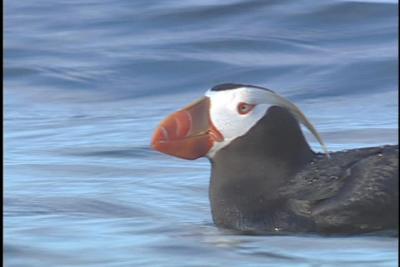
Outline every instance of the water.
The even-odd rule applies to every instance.
[[[398,64],[397,43],[397,3],[393,1],[277,1],[214,0],[196,1],[58,0],[14,1],[6,0],[5,5],[5,220],[5,266],[325,266],[397,266],[398,239],[384,236],[335,237],[307,236],[246,236],[215,228],[211,220],[208,199],[209,165],[206,160],[186,161],[165,156],[149,149],[150,138],[158,122],[168,114],[193,101],[211,86],[223,82],[241,82],[269,87],[299,105],[321,133],[330,150],[398,143],[397,119],[398,100],[397,81]],[[314,149],[321,151],[314,139],[307,132],[307,137]]]

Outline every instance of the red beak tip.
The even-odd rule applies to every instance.
[[[151,148],[155,150],[158,150],[158,145],[162,142],[154,140],[150,143]]]
[[[165,154],[184,159],[193,160],[206,155],[206,154],[212,145],[212,139],[217,139],[209,133],[210,127],[209,110],[210,102],[208,98],[202,98],[202,99],[181,110],[174,113],[162,121],[156,129],[151,141],[151,148]]]

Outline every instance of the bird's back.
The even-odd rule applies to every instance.
[[[334,233],[344,233],[367,232],[382,230],[398,229],[398,145],[358,149],[333,153],[330,159],[326,159],[321,155],[317,155],[315,160],[293,178],[286,189],[285,194],[294,201],[303,201],[307,203],[309,217],[314,221],[319,232]]]

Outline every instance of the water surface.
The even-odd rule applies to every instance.
[[[321,133],[330,150],[397,143],[398,133],[397,121],[398,100],[397,3],[393,1],[249,1],[240,0],[170,1],[86,0],[82,1],[60,0],[16,1],[6,0],[5,5],[5,221],[5,266],[314,266],[397,266],[398,239],[384,236],[335,237],[307,236],[244,236],[216,228],[212,223],[208,201],[209,165],[208,160],[184,161],[160,154],[148,149],[151,135],[160,120],[170,113],[200,97],[211,86],[224,82],[248,83],[268,87],[295,102],[307,115]],[[315,151],[321,150],[316,141],[307,132],[307,137]]]

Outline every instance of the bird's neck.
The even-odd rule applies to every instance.
[[[243,224],[249,224],[253,221],[257,223],[270,220],[269,216],[276,211],[282,209],[286,201],[280,197],[278,192],[286,183],[291,176],[311,160],[314,154],[310,148],[302,133],[298,123],[288,111],[278,107],[272,107],[265,116],[246,134],[234,140],[227,146],[218,151],[211,160],[212,166],[210,188],[209,192],[213,218],[216,223],[231,228],[243,227]]]

